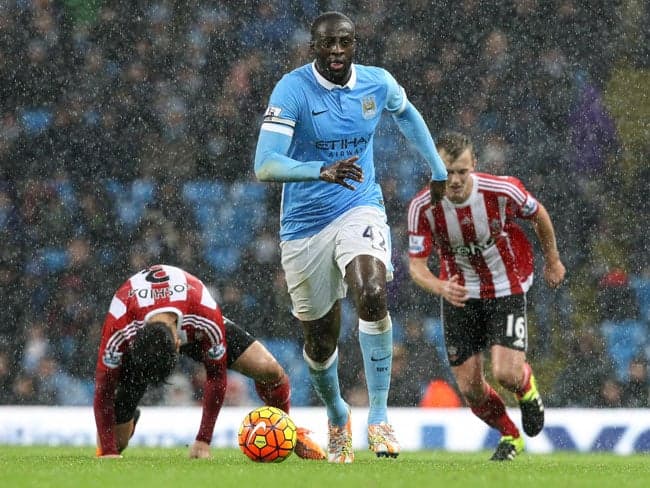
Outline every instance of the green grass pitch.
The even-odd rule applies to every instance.
[[[580,454],[576,453],[524,454],[511,463],[488,462],[490,452],[456,453],[437,451],[405,452],[396,459],[378,459],[365,451],[356,451],[356,461],[350,465],[332,465],[325,462],[304,461],[293,455],[284,462],[277,464],[255,464],[235,449],[213,449],[213,460],[188,460],[186,449],[175,448],[167,449],[133,447],[126,450],[121,460],[94,459],[94,449],[69,447],[30,447],[0,446],[0,487],[48,487],[136,487],[141,488],[182,487],[203,488],[216,487],[302,488],[441,487],[448,488],[499,487],[603,487],[626,488],[650,486],[650,455],[619,456],[611,454]]]

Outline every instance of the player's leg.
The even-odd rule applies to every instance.
[[[336,226],[329,225],[319,233],[309,238],[281,242],[282,254],[282,263],[293,308],[292,312],[301,321],[304,338],[303,356],[307,364],[311,382],[317,394],[325,405],[328,418],[329,437],[328,442],[328,461],[338,463],[348,463],[353,461],[354,455],[352,449],[349,407],[341,396],[338,372],[338,342],[340,330],[340,307],[339,300],[345,296],[347,290],[342,279],[342,274],[334,262],[334,254],[336,234]]]
[[[493,376],[502,386],[514,394],[519,403],[522,414],[522,423],[524,431],[530,436],[536,436],[542,430],[544,423],[544,407],[531,366],[526,361],[526,352],[528,341],[526,303],[526,295],[515,295],[494,300],[491,316],[494,338],[494,344],[491,349],[493,372]]]
[[[483,372],[483,359],[481,353],[474,355],[458,366],[452,366],[452,371],[462,394],[471,410],[474,414],[489,426],[498,430],[501,435],[501,440],[492,459],[497,460],[513,459],[517,454],[523,451],[523,440],[518,429],[508,414],[503,400],[500,396],[485,379]]]
[[[249,333],[228,319],[224,318],[226,327],[228,368],[238,372],[254,380],[256,390],[264,404],[279,408],[286,412],[290,411],[290,384],[289,379],[282,367],[267,349]]]
[[[291,392],[289,379],[284,369],[262,343],[254,339],[253,336],[226,318],[226,331],[228,347],[228,367],[254,380],[257,393],[264,404],[273,406],[289,413]],[[295,449],[296,455],[304,459],[322,460],[326,457],[325,452],[309,435],[310,431],[302,427],[297,427],[297,441]]]
[[[329,420],[336,425],[345,425],[348,419],[348,408],[341,396],[338,373],[338,351],[337,344],[340,331],[340,303],[337,301],[329,312],[323,317],[317,320],[301,322],[303,328],[304,342],[303,356],[308,365],[313,386],[326,407]]]
[[[387,402],[390,385],[392,361],[392,325],[390,316],[387,310],[386,281],[386,269],[383,263],[373,256],[362,255],[354,258],[346,268],[346,280],[359,315],[359,341],[362,354],[369,398],[368,431],[369,448],[379,457],[397,457],[400,451],[400,447],[393,430],[387,420]]]
[[[523,440],[518,429],[508,414],[503,400],[486,380],[484,373],[483,352],[487,344],[485,313],[485,300],[468,300],[463,308],[455,307],[447,302],[443,302],[443,321],[446,346],[450,365],[460,391],[472,412],[485,423],[500,432],[501,440],[492,460],[511,460],[524,449]]]
[[[354,457],[352,446],[350,409],[341,396],[340,385],[338,373],[338,350],[337,345],[340,328],[340,303],[337,301],[329,312],[322,318],[318,320],[301,322],[305,341],[303,355],[308,367],[312,384],[318,396],[325,403],[328,419],[328,461],[336,463],[348,463],[353,461]]]
[[[349,212],[342,221],[337,237],[337,262],[344,274],[346,283],[359,316],[359,340],[364,366],[369,398],[368,429],[368,438],[369,448],[379,456],[396,457],[401,450],[387,416],[387,404],[391,375],[393,345],[391,317],[388,313],[386,283],[392,277],[390,233],[385,214],[377,209],[368,207],[361,207]]]

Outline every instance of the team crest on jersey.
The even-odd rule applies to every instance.
[[[222,358],[225,354],[226,353],[226,349],[222,343],[220,343],[211,347],[207,352],[208,357],[212,360],[218,360]]]
[[[106,350],[103,356],[102,361],[105,366],[111,369],[114,369],[121,365],[122,357],[123,353],[114,351]]]
[[[362,106],[362,114],[364,119],[370,119],[376,116],[377,112],[377,106],[376,101],[374,95],[368,95],[370,96],[363,97],[361,102]]]

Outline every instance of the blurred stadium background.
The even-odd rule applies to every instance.
[[[91,406],[96,351],[101,325],[113,291],[128,275],[158,261],[180,266],[209,282],[226,315],[262,339],[291,373],[295,406],[316,405],[300,355],[300,329],[289,313],[289,301],[279,264],[277,231],[280,186],[257,184],[252,171],[254,143],[270,89],[284,71],[309,61],[307,47],[309,22],[321,11],[339,8],[357,21],[360,63],[385,66],[397,78],[436,134],[444,129],[458,129],[474,137],[482,170],[518,176],[550,211],[569,278],[562,289],[550,292],[539,279],[531,294],[531,356],[548,407],[650,408],[648,371],[650,314],[649,217],[647,191],[650,186],[650,3],[640,0],[340,1],[4,0],[0,6],[0,405]],[[393,233],[395,280],[390,287],[391,312],[395,321],[396,355],[390,404],[417,408],[428,385],[437,378],[453,383],[445,358],[436,302],[411,283],[405,266],[407,201],[426,182],[426,170],[388,120],[375,136],[376,161]],[[367,402],[357,348],[354,310],[346,303],[342,350],[344,396],[359,409]],[[196,406],[201,394],[202,370],[182,361],[169,386],[146,395],[146,405]],[[247,405],[258,402],[250,384],[232,374],[226,404]]]

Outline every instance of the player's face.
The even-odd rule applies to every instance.
[[[323,77],[335,84],[344,85],[349,79],[351,75],[351,66],[355,50],[355,30],[353,25],[345,19],[333,19],[319,24],[311,43],[311,48],[315,57],[317,70]]]
[[[470,175],[475,170],[475,159],[473,155],[472,150],[468,148],[454,160],[444,149],[440,149],[439,153],[445,164],[448,175],[446,190],[446,195],[448,199],[454,203],[462,203],[467,200],[471,193],[473,181]]]

